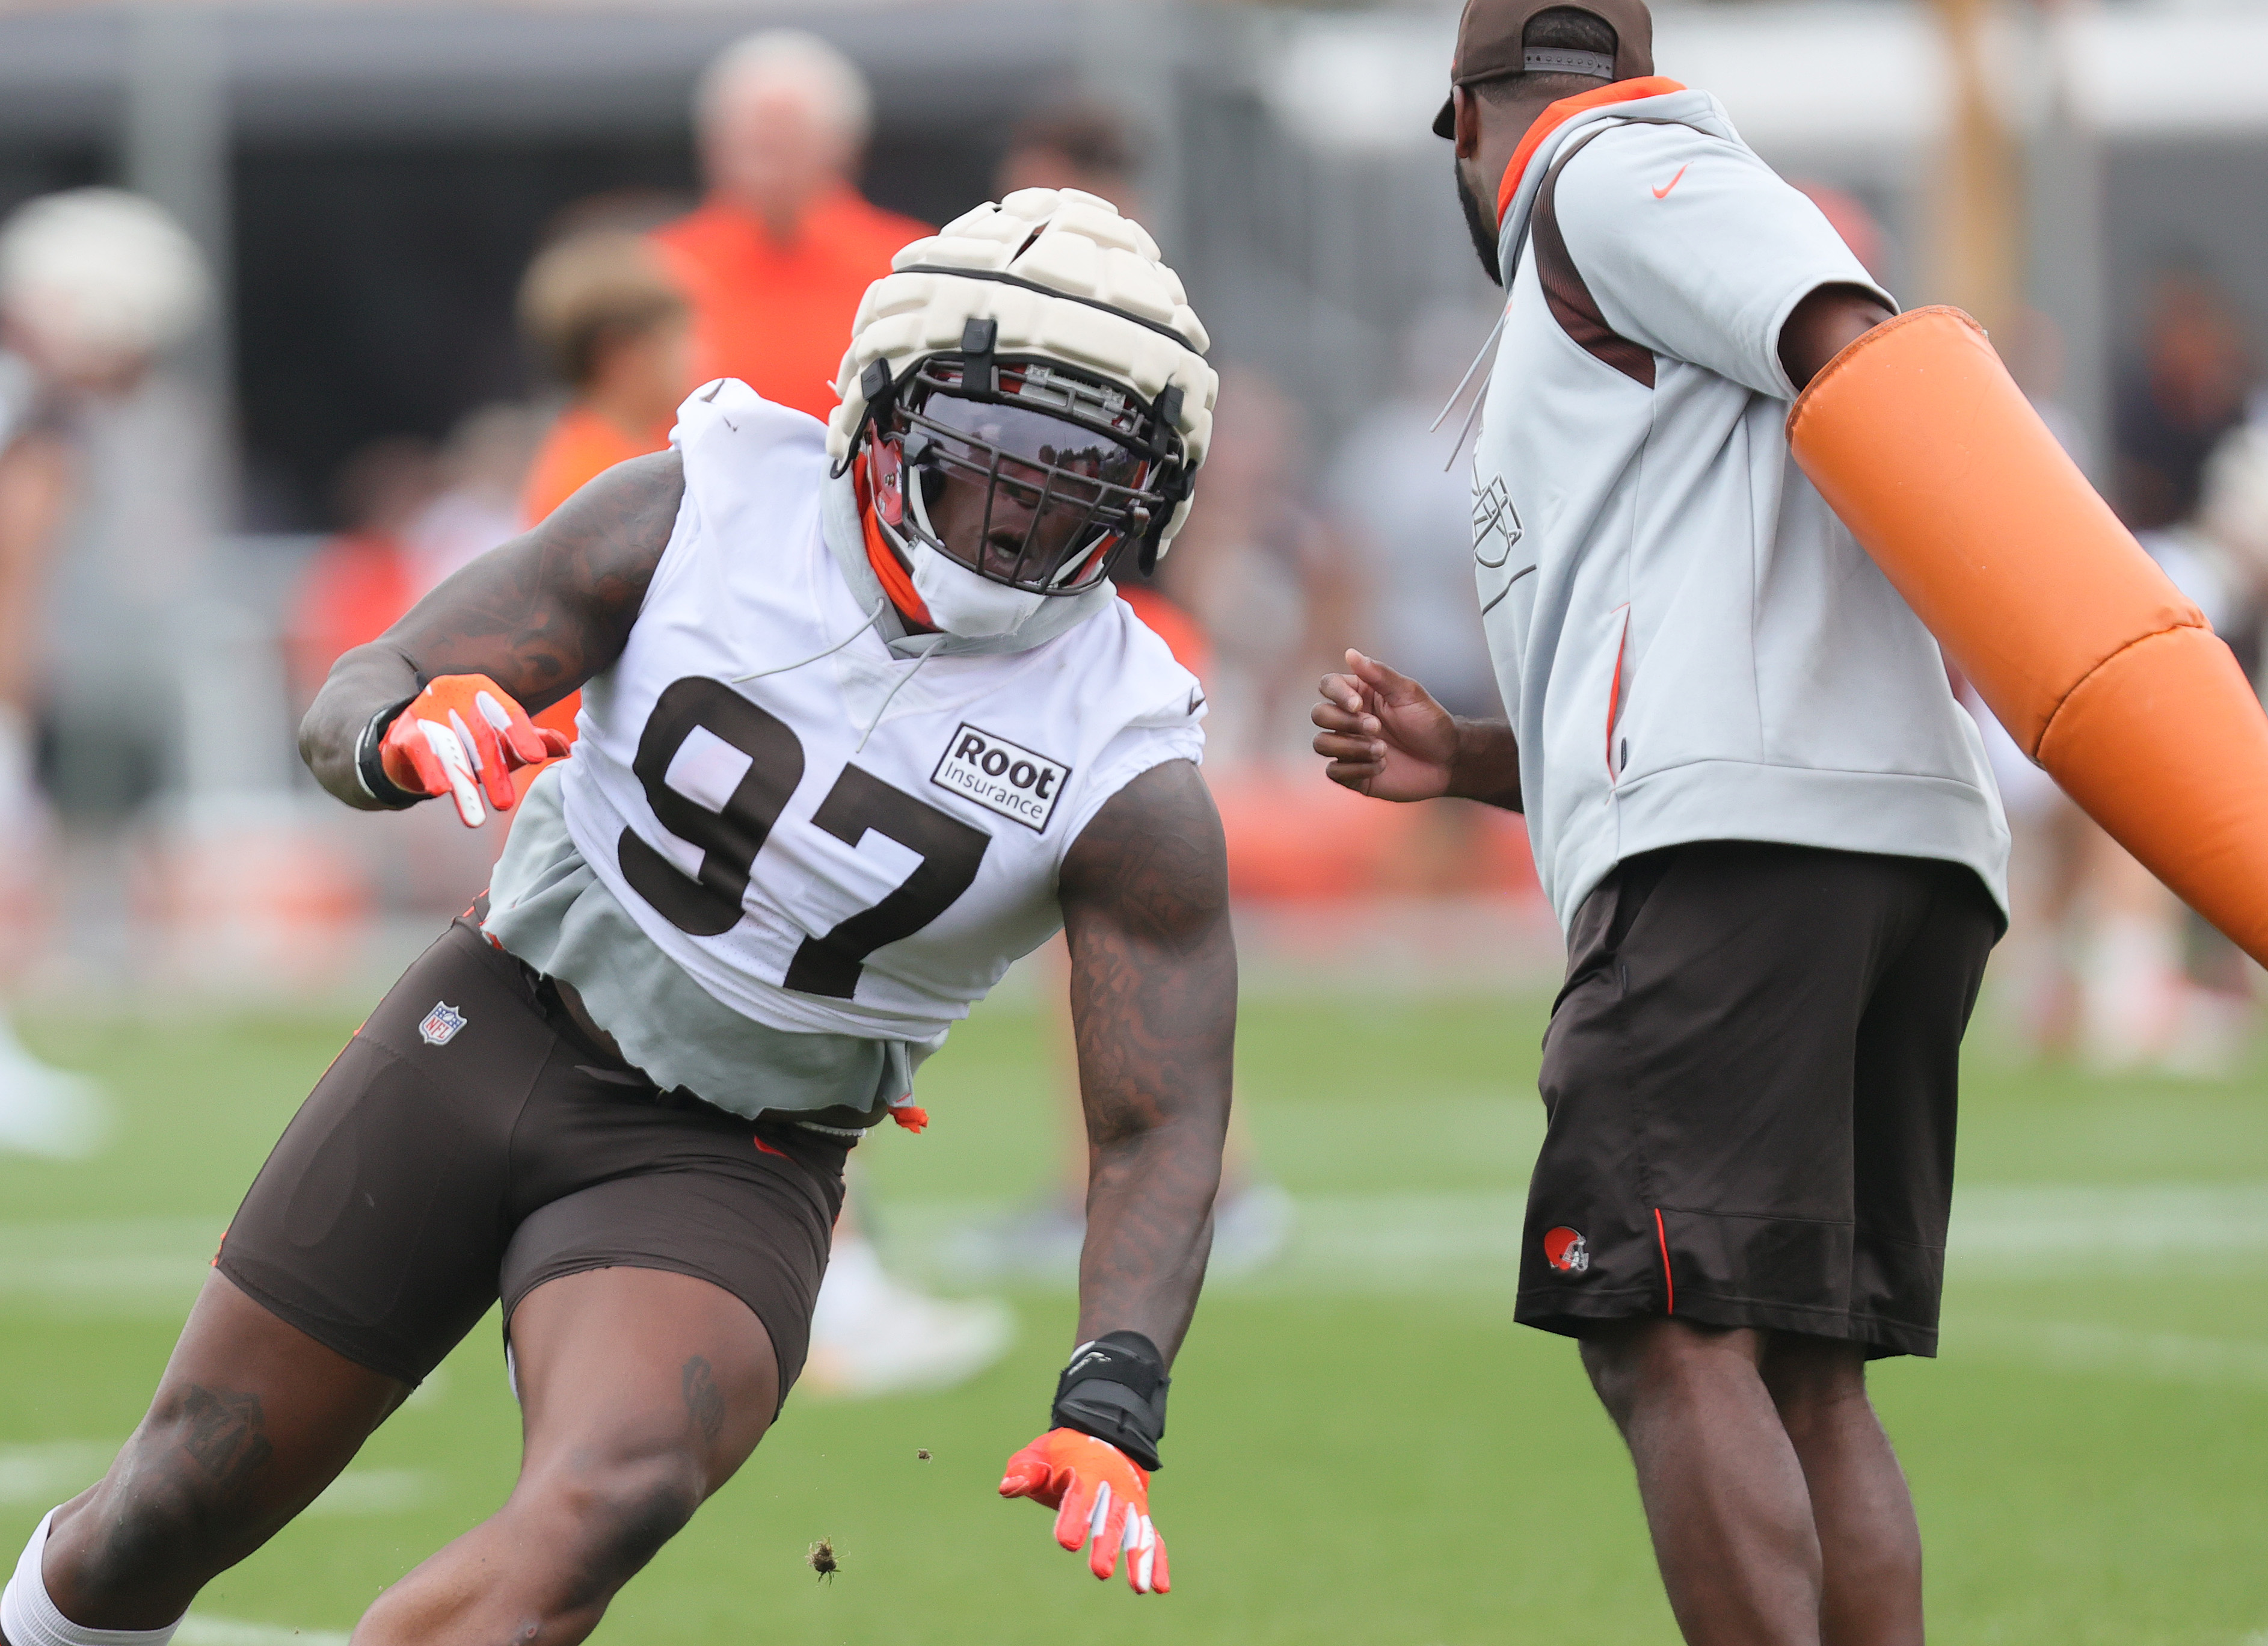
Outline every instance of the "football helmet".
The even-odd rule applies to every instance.
[[[841,370],[828,446],[836,476],[850,474],[867,523],[917,578],[932,555],[1027,596],[1076,595],[1097,588],[1130,544],[1146,572],[1179,530],[1208,441],[1218,379],[1203,357],[1210,341],[1148,233],[1102,199],[1074,190],[1026,189],[974,211],[896,255],[893,273],[868,288]]]

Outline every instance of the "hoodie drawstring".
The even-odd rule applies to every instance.
[[[912,667],[891,689],[866,727],[853,752],[862,751],[895,698],[950,637],[941,632],[920,655]]]
[[[831,655],[855,641],[877,624],[889,602],[886,594],[862,624],[842,639],[816,653],[793,663],[755,671],[733,678],[729,683],[740,683],[795,670]]]
[[[1484,364],[1491,359],[1508,317],[1509,300],[1458,386],[1427,432],[1438,430]],[[1443,466],[1445,474],[1453,467],[1473,431],[1474,424],[1485,402],[1489,378],[1483,375],[1454,445]]]

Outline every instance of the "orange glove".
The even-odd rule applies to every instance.
[[[386,778],[407,792],[431,795],[451,793],[464,825],[475,828],[485,820],[481,789],[497,810],[509,809],[516,799],[512,771],[566,754],[569,742],[559,733],[535,727],[519,703],[488,676],[475,674],[437,676],[394,717],[380,741],[379,757]]]
[[[1147,1515],[1148,1473],[1116,1446],[1076,1430],[1058,1428],[1044,1434],[1010,1458],[998,1491],[1005,1497],[1027,1497],[1057,1511],[1054,1529],[1057,1542],[1074,1552],[1093,1539],[1088,1564],[1095,1577],[1107,1580],[1115,1570],[1122,1550],[1127,1556],[1127,1581],[1137,1594],[1170,1591],[1167,1548]]]

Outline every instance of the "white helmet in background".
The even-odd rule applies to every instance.
[[[1047,599],[1096,590],[1130,543],[1146,572],[1180,529],[1209,440],[1218,378],[1203,357],[1210,340],[1149,233],[1104,200],[1079,191],[1033,188],[978,209],[896,254],[891,273],[866,291],[840,372],[827,446],[836,475],[850,474],[865,521],[904,565],[932,609],[971,572],[995,586],[996,622],[1013,628]],[[954,477],[982,486],[958,488],[958,553],[936,516]]]
[[[2227,435],[2215,448],[2204,469],[2198,523],[2211,538],[2243,559],[2254,581],[2268,579],[2268,426],[2247,424]]]
[[[38,197],[21,205],[0,227],[0,312],[25,333],[48,367],[70,375],[96,375],[156,356],[182,341],[200,321],[210,299],[210,283],[202,255],[189,236],[166,211],[142,196],[112,188],[85,188]]]

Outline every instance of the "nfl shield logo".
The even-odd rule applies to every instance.
[[[446,1002],[438,1002],[419,1024],[420,1036],[427,1044],[436,1046],[446,1045],[466,1023],[467,1020],[463,1014]]]

